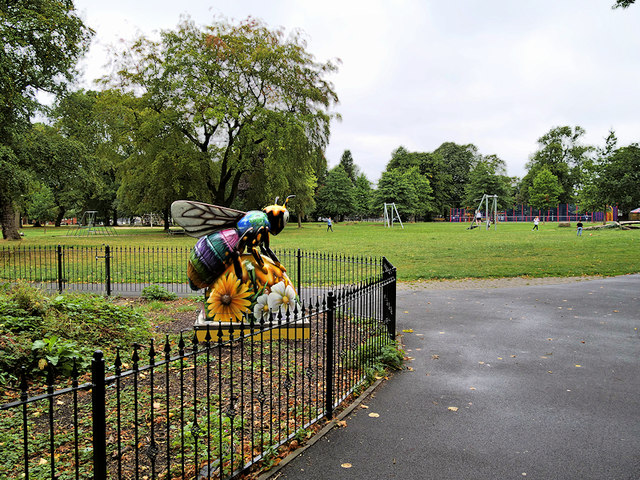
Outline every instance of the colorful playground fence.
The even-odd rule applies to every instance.
[[[567,204],[561,204],[556,207],[546,210],[535,209],[527,205],[521,205],[508,209],[497,212],[497,220],[500,222],[531,222],[537,215],[542,221],[549,222],[576,222],[579,220],[589,222],[600,222],[617,220],[618,216],[618,210],[617,206],[609,207],[606,212],[588,212],[578,211],[577,205]],[[475,220],[475,208],[450,208],[449,213],[449,222],[470,222]],[[483,216],[483,220],[486,220],[486,212],[482,212]]]

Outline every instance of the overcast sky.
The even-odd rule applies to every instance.
[[[82,63],[87,81],[106,74],[107,46],[141,33],[151,35],[159,30],[176,28],[181,14],[188,14],[197,24],[210,24],[216,15],[239,21],[249,16],[261,18],[272,28],[300,29],[306,33],[309,51],[320,61],[339,58],[342,62],[338,72],[330,77],[341,102],[336,108],[343,120],[333,124],[327,154],[330,166],[336,165],[345,149],[351,150],[355,162],[373,182],[378,180],[394,149],[401,145],[412,151],[430,152],[446,141],[475,144],[483,155],[495,154],[506,161],[509,176],[524,176],[527,159],[537,148],[537,139],[554,126],[581,125],[587,132],[585,143],[601,146],[610,129],[615,129],[620,146],[640,141],[640,4],[626,9],[611,10],[612,0],[228,0],[75,0],[75,5],[84,21],[97,32],[87,59]]]

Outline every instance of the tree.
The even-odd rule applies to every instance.
[[[494,155],[489,155],[479,160],[470,172],[469,178],[469,182],[465,187],[465,201],[466,205],[476,207],[484,194],[494,195],[498,195],[498,208],[503,209],[512,206],[513,202],[511,184],[511,180],[506,174],[506,166],[505,162]]]
[[[361,173],[356,179],[354,189],[354,214],[359,217],[362,218],[369,216],[372,211],[372,204],[373,190],[370,182],[364,173]]]
[[[74,65],[87,49],[93,32],[77,17],[72,0],[0,0],[0,36],[3,46],[0,53],[0,169],[3,174],[0,184],[0,216],[4,238],[14,240],[20,239],[14,220],[14,203],[24,188],[25,166],[20,164],[15,153],[11,153],[16,147],[18,134],[28,128],[32,116],[41,106],[37,97],[38,91],[60,94],[75,75]],[[8,173],[13,177],[4,177]]]
[[[612,7],[612,9],[621,8],[625,9],[635,3],[635,0],[616,0],[616,2]]]
[[[606,211],[607,207],[607,198],[600,175],[603,169],[603,165],[609,162],[612,156],[617,149],[617,138],[614,131],[611,130],[605,140],[605,146],[597,149],[597,156],[584,164],[584,183],[583,187],[578,193],[579,208],[583,211]],[[606,222],[606,216],[603,220]]]
[[[32,188],[28,199],[26,212],[30,220],[35,220],[37,225],[44,224],[48,221],[56,220],[58,210],[53,193],[49,187],[40,183],[36,183]]]
[[[133,133],[132,137],[134,149],[130,155],[117,165],[117,175],[119,182],[117,197],[121,206],[128,212],[139,215],[150,213],[159,213],[163,216],[165,230],[169,230],[170,210],[172,202],[181,199],[192,199],[205,200],[206,184],[203,178],[202,166],[198,155],[180,132],[174,129],[166,128],[166,124],[158,113],[150,109],[142,109],[135,113],[136,124],[132,124]]]
[[[405,170],[413,168],[417,168],[420,175],[424,177],[428,181],[431,191],[430,207],[426,214],[427,219],[433,214],[438,215],[445,215],[447,209],[451,204],[451,197],[453,189],[453,184],[452,175],[441,154],[437,153],[415,152],[408,152],[405,147],[400,146],[392,152],[392,157],[386,169],[398,169]]]
[[[318,193],[316,201],[317,205],[317,213],[322,216],[326,216],[343,219],[346,216],[353,213],[354,209],[354,199],[353,186],[347,174],[340,164],[329,171],[324,185],[318,189]]]
[[[579,126],[572,127],[564,126],[555,127],[538,139],[539,148],[533,155],[527,165],[528,172],[522,180],[523,185],[521,189],[526,194],[532,185],[534,179],[542,169],[546,168],[557,178],[562,190],[558,198],[560,203],[571,203],[577,190],[581,188],[585,165],[594,149],[590,146],[581,145],[580,141],[586,132]]]
[[[272,158],[264,144],[276,145],[281,125],[294,123],[303,129],[310,150],[324,149],[328,140],[330,121],[334,116],[327,111],[338,99],[325,75],[337,70],[335,64],[315,62],[299,32],[295,32],[285,39],[282,30],[271,30],[260,21],[250,18],[236,26],[221,20],[200,30],[187,18],[174,30],[161,30],[159,42],[142,37],[122,52],[117,62],[120,68],[117,78],[112,79],[114,84],[126,86],[143,95],[150,106],[185,137],[201,155],[207,172],[205,178],[213,203],[225,206],[231,205],[237,194],[244,175],[262,166]]]
[[[84,145],[75,140],[62,136],[56,128],[41,124],[35,124],[28,134],[23,136],[19,149],[34,178],[40,183],[48,188],[55,205],[55,227],[60,226],[61,222],[68,210],[82,204],[85,195],[91,190],[93,185],[93,159],[87,155]]]
[[[354,185],[359,174],[358,166],[354,164],[354,161],[350,150],[348,149],[344,151],[340,161],[340,164],[343,168]]]
[[[388,169],[383,172],[377,188],[376,195],[377,205],[381,209],[384,203],[395,203],[399,214],[406,219],[413,217],[425,216],[432,210],[432,205],[431,188],[427,179],[419,174],[417,167],[413,167],[404,170],[397,168]]]
[[[416,158],[419,171],[429,182],[432,192],[433,201],[432,202],[432,213],[439,216],[443,216],[447,214],[448,207],[451,205],[450,198],[453,187],[453,182],[452,175],[448,170],[441,155],[436,153],[413,153]]]
[[[536,209],[545,210],[558,205],[560,195],[562,194],[563,190],[556,176],[552,174],[550,170],[546,168],[541,168],[533,181],[533,185],[529,189],[529,197],[531,206]]]
[[[448,192],[441,192],[449,207],[463,207],[465,195],[464,189],[469,180],[469,174],[476,161],[478,156],[477,148],[474,144],[458,145],[452,142],[445,142],[433,152],[441,156],[444,164],[445,169],[451,176],[451,181]]]
[[[640,205],[640,147],[637,143],[616,150],[601,164],[595,186],[598,197],[607,205],[617,205],[620,211],[627,215],[632,210]]]
[[[276,197],[283,199],[291,195],[296,195],[288,204],[288,209],[298,218],[298,226],[302,228],[302,218],[316,207],[315,196],[318,183],[318,172],[326,172],[326,161],[323,151],[308,142],[304,126],[291,119],[286,122],[270,122],[267,128],[275,129],[265,136],[265,141],[258,146],[260,150],[257,160],[256,168],[244,175],[242,184],[233,206],[239,209],[254,209],[260,206],[272,204]]]

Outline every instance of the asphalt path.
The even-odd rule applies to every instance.
[[[304,452],[273,473],[271,478],[286,479],[605,479],[640,480],[640,274],[555,285],[456,290],[429,290],[399,286],[397,302],[398,328],[409,359],[404,371],[395,374],[348,415],[341,427],[335,427]]]

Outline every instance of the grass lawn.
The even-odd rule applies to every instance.
[[[271,248],[299,249],[355,256],[385,256],[397,267],[399,280],[480,278],[524,276],[541,277],[547,276],[614,275],[640,272],[640,230],[623,231],[616,229],[583,232],[582,237],[577,237],[575,227],[567,228],[551,222],[540,224],[540,231],[531,231],[532,223],[503,223],[488,231],[483,227],[467,231],[468,224],[442,223],[426,223],[406,224],[404,229],[397,226],[392,229],[373,223],[334,223],[334,233],[327,232],[325,224],[314,223],[304,224],[300,230],[296,224],[290,224],[280,235],[271,237]],[[118,236],[68,236],[65,228],[27,228],[22,229],[26,237],[20,242],[1,242],[0,247],[16,245],[109,245],[153,247],[192,246],[196,240],[187,236],[167,235],[157,228],[117,228]]]

